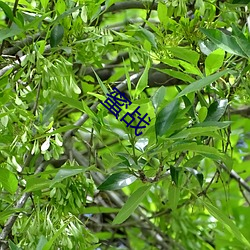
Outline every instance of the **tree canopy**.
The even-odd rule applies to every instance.
[[[211,250],[250,249],[250,183],[249,153],[250,141],[250,86],[249,82],[250,30],[249,0],[218,1],[214,0],[155,0],[151,1],[87,0],[8,0],[0,2],[0,133],[0,249],[18,250],[23,249],[45,250],[52,249],[165,249],[206,249]]]

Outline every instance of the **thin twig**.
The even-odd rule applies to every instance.
[[[153,6],[154,8],[155,0],[153,0],[150,7],[149,11],[147,12],[146,19],[141,26],[143,29],[145,27],[146,23],[146,21],[148,21],[150,17],[152,10]]]

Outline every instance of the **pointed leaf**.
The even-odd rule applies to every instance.
[[[219,72],[201,79],[194,82],[189,85],[177,95],[177,98],[187,94],[193,92],[200,90],[210,84],[217,80],[224,75],[230,72],[230,70],[224,70],[220,72]]]
[[[112,223],[113,224],[120,224],[123,222],[131,215],[141,202],[148,192],[151,186],[149,185],[144,185],[136,190],[128,199],[117,215]]]
[[[175,185],[178,186],[178,182],[179,176],[180,168],[175,168],[177,167],[170,166],[170,172],[171,178]]]
[[[193,175],[195,176],[195,177],[198,181],[201,187],[202,187],[204,179],[204,177],[202,173],[193,168],[186,167],[185,169]]]
[[[209,54],[205,61],[205,71],[207,76],[210,75],[220,69],[220,68],[223,64],[224,61],[225,51],[221,49],[218,49]]]
[[[54,242],[65,229],[68,226],[69,222],[65,222],[67,223],[63,222],[66,223],[58,230],[54,233],[53,237],[51,237],[49,241],[46,243],[42,249],[44,250],[48,250],[51,249],[52,246]]]
[[[51,47],[56,47],[61,41],[63,37],[64,33],[64,29],[62,25],[60,24],[57,25],[52,29],[50,39],[50,43]]]
[[[85,171],[85,170],[87,170],[82,167],[78,166],[75,167],[71,166],[67,166],[69,167],[62,168],[60,169],[52,181],[51,186],[56,183],[59,182],[60,182],[64,179],[69,177],[72,176],[76,175]]]
[[[191,63],[192,65],[196,66],[198,62],[200,56],[198,52],[189,49],[178,47],[174,47],[167,49],[176,57]]]
[[[157,109],[160,105],[164,99],[166,92],[166,87],[162,86],[155,92],[156,93],[152,96],[151,100],[154,108],[156,111]]]
[[[246,55],[237,42],[236,38],[232,36],[227,35],[221,31],[216,29],[208,29],[200,28],[201,32],[202,32],[214,43],[220,48],[232,54],[238,55],[242,57],[246,57]]]
[[[16,245],[10,240],[8,241],[10,249],[11,250],[23,250],[20,248]]]
[[[98,188],[100,190],[117,190],[129,185],[135,181],[136,179],[137,178],[133,175],[124,172],[121,172],[113,174],[106,179]]]
[[[174,99],[173,101],[160,111],[156,118],[155,126],[156,136],[161,136],[165,134],[167,132],[174,122],[178,113],[179,108],[179,104],[178,99]]]
[[[109,94],[109,92],[105,85],[96,72],[93,70],[94,73],[98,82],[101,87],[103,92],[104,92],[105,95]]]
[[[2,8],[6,16],[12,21],[14,20],[14,16],[12,11],[10,7],[8,6],[10,5],[8,5],[2,1],[0,1],[0,8]]]
[[[0,182],[4,188],[5,189],[12,194],[14,194],[16,191],[18,187],[18,181],[16,177],[12,172],[7,169],[3,168],[0,168]]]
[[[180,197],[180,189],[172,182],[169,187],[168,192],[168,202],[170,207],[173,211],[177,209],[178,202]]]
[[[217,122],[217,121],[221,120],[220,119],[224,114],[226,110],[228,104],[228,100],[226,99],[221,99],[223,100],[216,101],[210,105],[208,109],[208,113],[206,118],[204,122],[213,121]]]
[[[150,66],[150,61],[148,60],[145,68],[144,71],[141,76],[137,84],[135,92],[135,98],[137,98],[140,93],[147,87],[148,83],[148,73]]]

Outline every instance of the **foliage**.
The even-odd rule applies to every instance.
[[[250,249],[249,215],[250,193],[249,178],[250,117],[249,96],[250,91],[249,80],[249,1],[182,0],[160,1],[126,1],[110,0],[104,1],[62,0],[54,1],[17,0],[0,2],[0,87],[0,130],[1,134],[0,151],[0,221],[1,225],[0,238],[1,249],[189,249]],[[115,86],[132,104],[122,108],[117,119],[102,104],[111,95]],[[120,120],[127,112],[132,113],[137,107],[141,115],[147,114],[150,119],[140,135],[136,136],[134,127],[139,121],[138,115],[130,127]]]

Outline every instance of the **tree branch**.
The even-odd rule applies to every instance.
[[[219,164],[219,167],[226,171],[230,176],[230,177],[238,182],[240,186],[242,186],[246,191],[250,192],[250,187],[237,173],[233,170],[229,170],[224,163],[220,163],[222,164]]]

